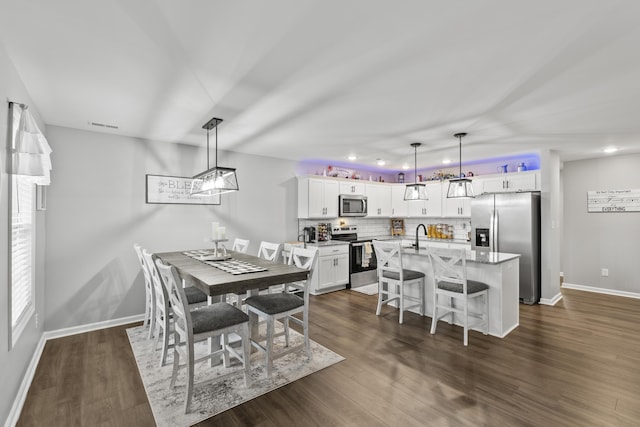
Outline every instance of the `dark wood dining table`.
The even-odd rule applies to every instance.
[[[186,286],[194,286],[201,290],[209,296],[210,302],[216,302],[221,300],[223,295],[234,293],[253,295],[270,286],[299,281],[307,280],[310,271],[295,266],[266,260],[255,256],[235,251],[227,250],[228,255],[233,259],[246,262],[266,269],[265,271],[237,274],[231,274],[184,254],[186,251],[158,253],[155,255],[165,263],[175,266],[184,280]],[[255,314],[250,313],[251,335],[254,340],[258,338],[258,323]],[[219,340],[211,340],[212,351],[222,348]],[[220,358],[212,358],[211,366],[221,363]]]

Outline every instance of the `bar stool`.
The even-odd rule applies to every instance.
[[[438,320],[447,315],[452,315],[449,323],[453,323],[455,314],[461,315],[464,329],[464,345],[468,346],[468,329],[478,326],[484,326],[484,335],[488,334],[489,309],[488,304],[488,285],[482,282],[467,279],[466,258],[466,252],[464,248],[458,249],[438,248],[427,246],[428,255],[433,273],[433,293],[434,309],[430,333],[435,334]],[[484,311],[481,313],[469,311],[469,300],[482,296],[484,303]],[[463,307],[456,307],[455,301],[461,301]],[[468,322],[470,317],[476,319],[475,323]],[[444,298],[446,302],[440,302],[443,300],[439,296]]]

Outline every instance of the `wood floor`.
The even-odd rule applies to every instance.
[[[520,306],[520,327],[501,340],[471,331],[467,349],[462,345],[462,329],[440,322],[436,336],[428,334],[431,319],[408,313],[402,326],[397,323],[397,311],[388,306],[380,317],[374,316],[376,297],[348,290],[311,298],[311,338],[344,356],[346,360],[205,421],[201,426],[463,426],[467,425],[514,426],[640,426],[640,341],[637,334],[640,321],[640,300],[563,289],[564,299],[555,306]],[[155,424],[129,345],[124,326],[48,341],[25,403],[18,425],[83,426],[141,426]]]

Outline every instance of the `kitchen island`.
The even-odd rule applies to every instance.
[[[520,255],[515,254],[467,250],[466,266],[469,279],[484,282],[489,286],[489,334],[498,337],[503,338],[519,325],[519,261]],[[404,268],[424,272],[426,276],[426,299],[425,315],[433,318],[433,281],[432,272],[426,249],[421,248],[417,250],[413,247],[407,247],[403,245],[403,256]],[[470,304],[470,309],[474,311],[481,311],[481,301],[474,299]],[[407,288],[410,292],[415,290],[417,296],[416,288]],[[454,323],[461,324],[460,319],[456,319]],[[440,321],[448,321],[446,317]]]

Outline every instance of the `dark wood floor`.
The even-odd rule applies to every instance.
[[[640,300],[563,289],[564,299],[554,307],[521,305],[520,327],[503,340],[471,332],[468,348],[463,347],[461,328],[441,323],[435,336],[428,334],[431,319],[408,313],[402,326],[397,323],[397,311],[389,306],[380,317],[374,315],[376,298],[349,290],[311,298],[311,338],[344,356],[346,360],[221,414],[200,424],[204,426],[353,426],[441,425],[621,426],[640,426],[640,341],[637,334],[640,321]],[[24,406],[18,425],[146,426],[155,424],[128,342],[124,326],[52,340],[47,343]]]

